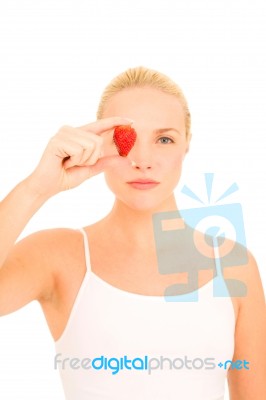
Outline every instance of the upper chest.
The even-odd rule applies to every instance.
[[[130,247],[125,247],[115,240],[111,239],[107,240],[90,232],[89,249],[89,266],[93,273],[110,284],[126,291],[146,295],[155,295],[163,296],[167,287],[174,285],[182,284],[184,288],[187,292],[194,290],[201,287],[207,283],[214,277],[214,270],[201,270],[197,271],[196,283],[192,287],[189,281],[189,272],[184,272],[162,273],[158,266],[158,257],[155,247],[151,246],[143,251],[137,251]]]
[[[164,296],[167,288],[174,287],[177,292],[182,285],[182,291],[189,292],[199,289],[205,285],[215,277],[216,273],[213,269],[197,270],[197,282],[192,287],[189,283],[189,272],[178,272],[167,274],[162,274],[158,266],[158,259],[155,246],[151,246],[145,251],[134,251],[130,246],[126,247],[119,242],[110,237],[106,238],[89,229],[87,233],[90,238],[89,243],[89,262],[92,272],[100,278],[111,285],[128,292],[151,296]],[[239,298],[230,298],[234,310],[236,320],[239,312]]]

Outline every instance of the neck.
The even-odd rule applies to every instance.
[[[126,241],[130,247],[136,247],[146,249],[154,245],[154,230],[152,217],[154,213],[178,210],[177,207],[174,195],[171,195],[164,203],[153,209],[145,210],[137,210],[129,207],[124,203],[117,199],[116,200],[110,213],[105,217],[103,221],[116,238],[122,243]]]

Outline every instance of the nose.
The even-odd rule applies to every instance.
[[[136,169],[138,169],[142,171],[144,171],[148,169],[151,169],[151,165],[149,165],[149,163],[142,162],[138,162],[138,163],[134,161],[132,161],[132,167]]]
[[[150,145],[142,143],[138,143],[136,142],[134,146],[129,155],[131,160],[132,160],[132,167],[136,169],[138,169],[144,171],[152,168],[153,158],[152,150]]]

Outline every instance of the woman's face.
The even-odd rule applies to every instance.
[[[181,104],[177,98],[150,87],[125,89],[113,96],[107,104],[102,117],[123,116],[134,120],[132,127],[136,130],[137,136],[136,142],[127,157],[136,164],[133,168],[129,162],[124,168],[114,167],[110,168],[105,173],[106,182],[110,189],[115,195],[117,200],[121,201],[130,207],[138,210],[161,209],[167,209],[167,201],[172,204],[173,192],[180,178],[183,158],[188,150],[189,142],[186,138],[186,132],[184,114]],[[113,130],[103,136],[104,142],[103,146],[104,156],[117,154],[117,150],[113,140]],[[160,183],[153,188],[141,190],[132,186],[128,183],[139,179],[151,179]]]

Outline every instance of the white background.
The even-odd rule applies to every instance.
[[[218,197],[235,181],[240,189],[224,202],[240,202],[243,210],[248,247],[257,259],[264,287],[266,288],[265,253],[265,187],[266,65],[266,38],[265,31],[266,3],[262,0],[219,0],[153,1],[137,0],[132,1],[38,0],[2,0],[0,4],[0,198],[4,197],[15,185],[32,171],[39,159],[48,140],[64,124],[78,126],[95,120],[97,106],[102,90],[113,77],[127,68],[142,65],[159,70],[173,78],[183,89],[191,108],[193,137],[190,152],[185,162],[182,179],[176,191],[177,201],[180,207],[198,206],[179,192],[184,183],[206,201],[203,173],[215,172],[214,198]],[[0,319],[0,399],[15,399],[63,399],[59,373],[53,370],[54,344],[38,304],[34,302],[16,312]],[[49,200],[27,225],[21,237],[37,230],[59,226],[76,228],[87,225],[104,216],[110,209],[113,197],[105,186],[103,175],[98,175],[72,191],[63,193]]]

